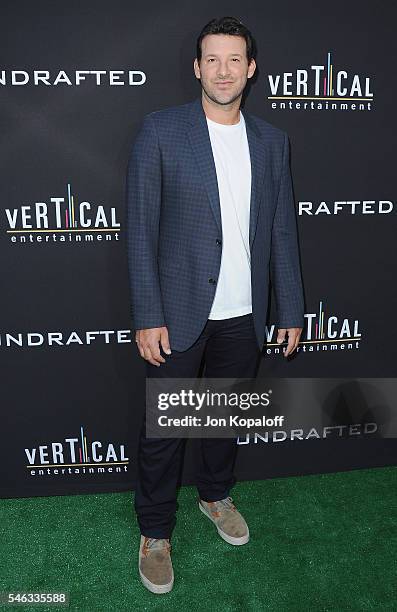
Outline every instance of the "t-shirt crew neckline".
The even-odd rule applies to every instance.
[[[235,124],[224,124],[216,122],[212,120],[208,117],[206,116],[207,121],[213,126],[217,127],[221,130],[229,130],[234,128],[235,129],[240,127],[243,119],[243,115],[241,111],[240,110],[239,118],[239,122]]]

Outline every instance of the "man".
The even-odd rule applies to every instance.
[[[206,377],[252,378],[256,376],[265,336],[270,272],[275,293],[278,316],[278,342],[282,343],[288,334],[287,357],[296,349],[303,328],[304,310],[295,214],[289,165],[289,147],[287,134],[263,120],[240,110],[241,98],[248,79],[252,78],[256,67],[251,34],[241,22],[232,17],[210,20],[198,37],[194,71],[201,84],[201,97],[190,103],[146,114],[131,152],[127,177],[127,214],[129,270],[133,321],[139,353],[146,361],[146,377],[196,377],[203,362]],[[152,593],[170,592],[174,581],[170,540],[175,521],[177,485],[185,439],[146,438],[144,417],[139,442],[135,507],[141,533],[139,571],[142,582]],[[233,467],[237,450],[236,439],[201,439],[197,471],[198,507],[214,523],[218,533],[228,544],[241,545],[249,541],[249,528],[228,494],[235,481]]]

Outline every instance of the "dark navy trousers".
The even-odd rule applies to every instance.
[[[259,366],[261,355],[255,334],[252,313],[244,315],[222,320],[208,320],[199,337],[190,348],[182,352],[172,350],[172,355],[166,355],[160,347],[161,355],[167,360],[158,367],[146,361],[146,377],[198,378],[201,366],[204,366],[203,376],[214,378],[255,378]],[[137,462],[137,480],[135,492],[135,509],[141,533],[147,537],[160,538],[170,538],[176,522],[177,498],[177,490],[186,438],[147,438],[145,430],[146,422],[144,414],[139,440]],[[200,498],[206,501],[215,501],[225,498],[236,481],[233,471],[238,447],[236,438],[209,439],[198,439],[200,450],[197,460],[196,484]]]

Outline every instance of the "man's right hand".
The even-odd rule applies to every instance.
[[[158,367],[166,360],[161,356],[159,344],[160,344],[164,352],[171,355],[171,349],[170,349],[167,326],[152,328],[137,330],[136,333],[135,338],[141,357]]]

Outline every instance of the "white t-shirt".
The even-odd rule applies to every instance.
[[[222,255],[219,275],[217,282],[215,297],[209,315],[209,319],[223,319],[236,317],[252,312],[251,282],[249,236],[250,199],[251,189],[251,168],[249,148],[243,114],[240,110],[240,118],[239,123],[232,125],[219,124],[206,117],[216,169],[222,221]]]

